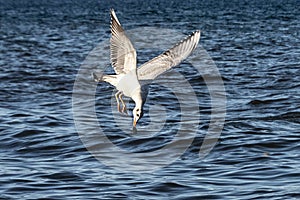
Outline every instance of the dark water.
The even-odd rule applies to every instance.
[[[299,1],[165,1],[130,1],[126,3],[119,1],[15,1],[9,2],[0,0],[0,7],[0,116],[0,199],[171,199],[300,199],[300,189],[300,65],[300,26]],[[224,128],[216,146],[203,160],[197,156],[207,128],[210,115],[210,100],[203,80],[185,72],[193,86],[198,97],[202,122],[193,143],[182,156],[173,163],[152,173],[131,173],[115,170],[105,165],[92,156],[81,141],[74,125],[72,109],[72,91],[77,72],[89,52],[100,42],[109,37],[109,17],[108,12],[110,7],[116,8],[120,21],[127,29],[150,26],[173,29],[186,34],[198,29],[202,29],[201,45],[208,52],[220,71],[225,84],[227,99],[227,113]],[[173,137],[166,132],[176,128],[178,102],[168,106],[168,101],[160,93],[168,90],[154,86],[150,89],[148,106],[157,99],[165,103],[167,114],[170,118],[162,133],[150,139],[131,138],[113,127],[109,137],[116,144],[133,151],[145,151],[144,147],[156,149],[163,146]],[[103,119],[110,117],[99,109],[104,102],[110,102],[113,88],[103,84],[96,92],[106,92],[104,96],[99,95],[96,107],[98,117],[102,127],[107,130],[115,125],[113,121]],[[141,123],[147,124],[147,113]],[[140,59],[147,60],[148,56]]]

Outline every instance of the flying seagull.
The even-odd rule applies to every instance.
[[[200,31],[198,30],[194,32],[168,50],[137,68],[137,58],[136,51],[121,25],[113,9],[110,10],[111,20],[111,28],[110,51],[111,63],[116,75],[97,74],[93,73],[93,77],[96,82],[104,81],[109,83],[115,87],[118,91],[115,95],[117,102],[118,112],[127,114],[126,105],[122,99],[123,95],[131,98],[135,102],[135,106],[133,110],[133,127],[135,128],[138,121],[142,115],[144,100],[142,97],[140,80],[152,80],[169,69],[177,65],[189,56],[196,47],[200,38]],[[121,108],[120,101],[122,104],[122,110]]]

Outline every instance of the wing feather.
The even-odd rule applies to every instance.
[[[128,72],[134,69],[136,69],[136,51],[128,37],[126,36],[125,32],[120,23],[113,9],[111,9],[111,38],[110,40],[111,62],[116,73],[117,74],[123,74]]]
[[[170,49],[149,61],[140,66],[137,71],[139,80],[149,80],[154,79],[161,74],[171,68],[177,65],[189,56],[191,53],[196,47],[199,42],[200,38],[200,32],[199,30],[194,32],[190,35],[175,45]]]

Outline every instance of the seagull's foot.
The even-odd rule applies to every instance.
[[[123,113],[123,108],[122,111],[119,103],[117,106],[117,108],[119,113]]]
[[[118,112],[121,113],[123,112],[121,110],[118,106]]]
[[[123,94],[124,93],[120,93],[119,98],[120,102],[121,100],[122,106],[122,113],[126,115],[128,115],[127,110],[126,104],[125,103],[123,99],[122,100]]]
[[[123,106],[122,111],[122,113],[128,116],[128,114],[126,106]]]
[[[120,114],[121,113],[122,113],[120,105],[119,98],[120,92],[117,92],[115,95],[115,96],[117,103],[117,108]]]

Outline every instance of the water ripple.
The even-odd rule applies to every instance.
[[[0,199],[129,199],[299,199],[299,169],[300,165],[299,154],[300,145],[299,132],[300,116],[299,97],[299,56],[299,17],[298,2],[294,0],[254,1],[139,1],[123,2],[65,0],[61,1],[36,1],[29,3],[25,1],[1,1],[0,6],[0,102]],[[182,156],[173,163],[152,173],[137,174],[116,171],[100,162],[88,152],[74,126],[72,107],[72,94],[84,97],[81,103],[87,103],[79,109],[84,112],[93,103],[86,97],[91,97],[90,92],[85,90],[73,94],[72,90],[78,69],[90,51],[100,42],[109,38],[109,17],[108,12],[111,7],[115,8],[121,21],[127,29],[152,26],[175,29],[183,33],[188,34],[196,29],[201,29],[201,45],[210,55],[219,69],[226,88],[227,106],[227,113],[225,126],[216,146],[206,158],[200,159],[198,154],[208,129],[211,112],[211,101],[205,81],[215,81],[216,77],[208,70],[197,74],[191,64],[185,61],[175,71],[186,77],[198,98],[200,113],[200,125],[192,120],[184,123],[196,124],[190,127],[198,131],[190,146]],[[161,149],[174,138],[181,116],[177,97],[166,87],[154,83],[150,86],[145,109],[145,115],[139,126],[145,129],[136,135],[128,134],[133,119],[116,114],[113,118],[115,104],[111,107],[113,88],[106,84],[98,84],[95,97],[97,121],[113,143],[120,148],[143,155]],[[167,119],[162,127],[152,127],[159,130],[155,135],[147,128],[152,119],[162,119],[151,112],[158,102],[164,109]],[[140,62],[145,61],[159,53],[156,49],[138,50]],[[92,80],[88,77],[78,77],[82,83],[82,88],[91,86]],[[89,114],[82,115],[83,123],[91,123]],[[95,140],[89,145],[96,146],[100,143],[107,145],[104,141]],[[194,115],[193,107],[187,103],[184,106]],[[187,134],[182,140],[192,140],[192,135]],[[129,111],[133,110],[133,102],[129,101]],[[95,65],[107,64],[103,60]],[[181,96],[186,91],[180,91]]]

